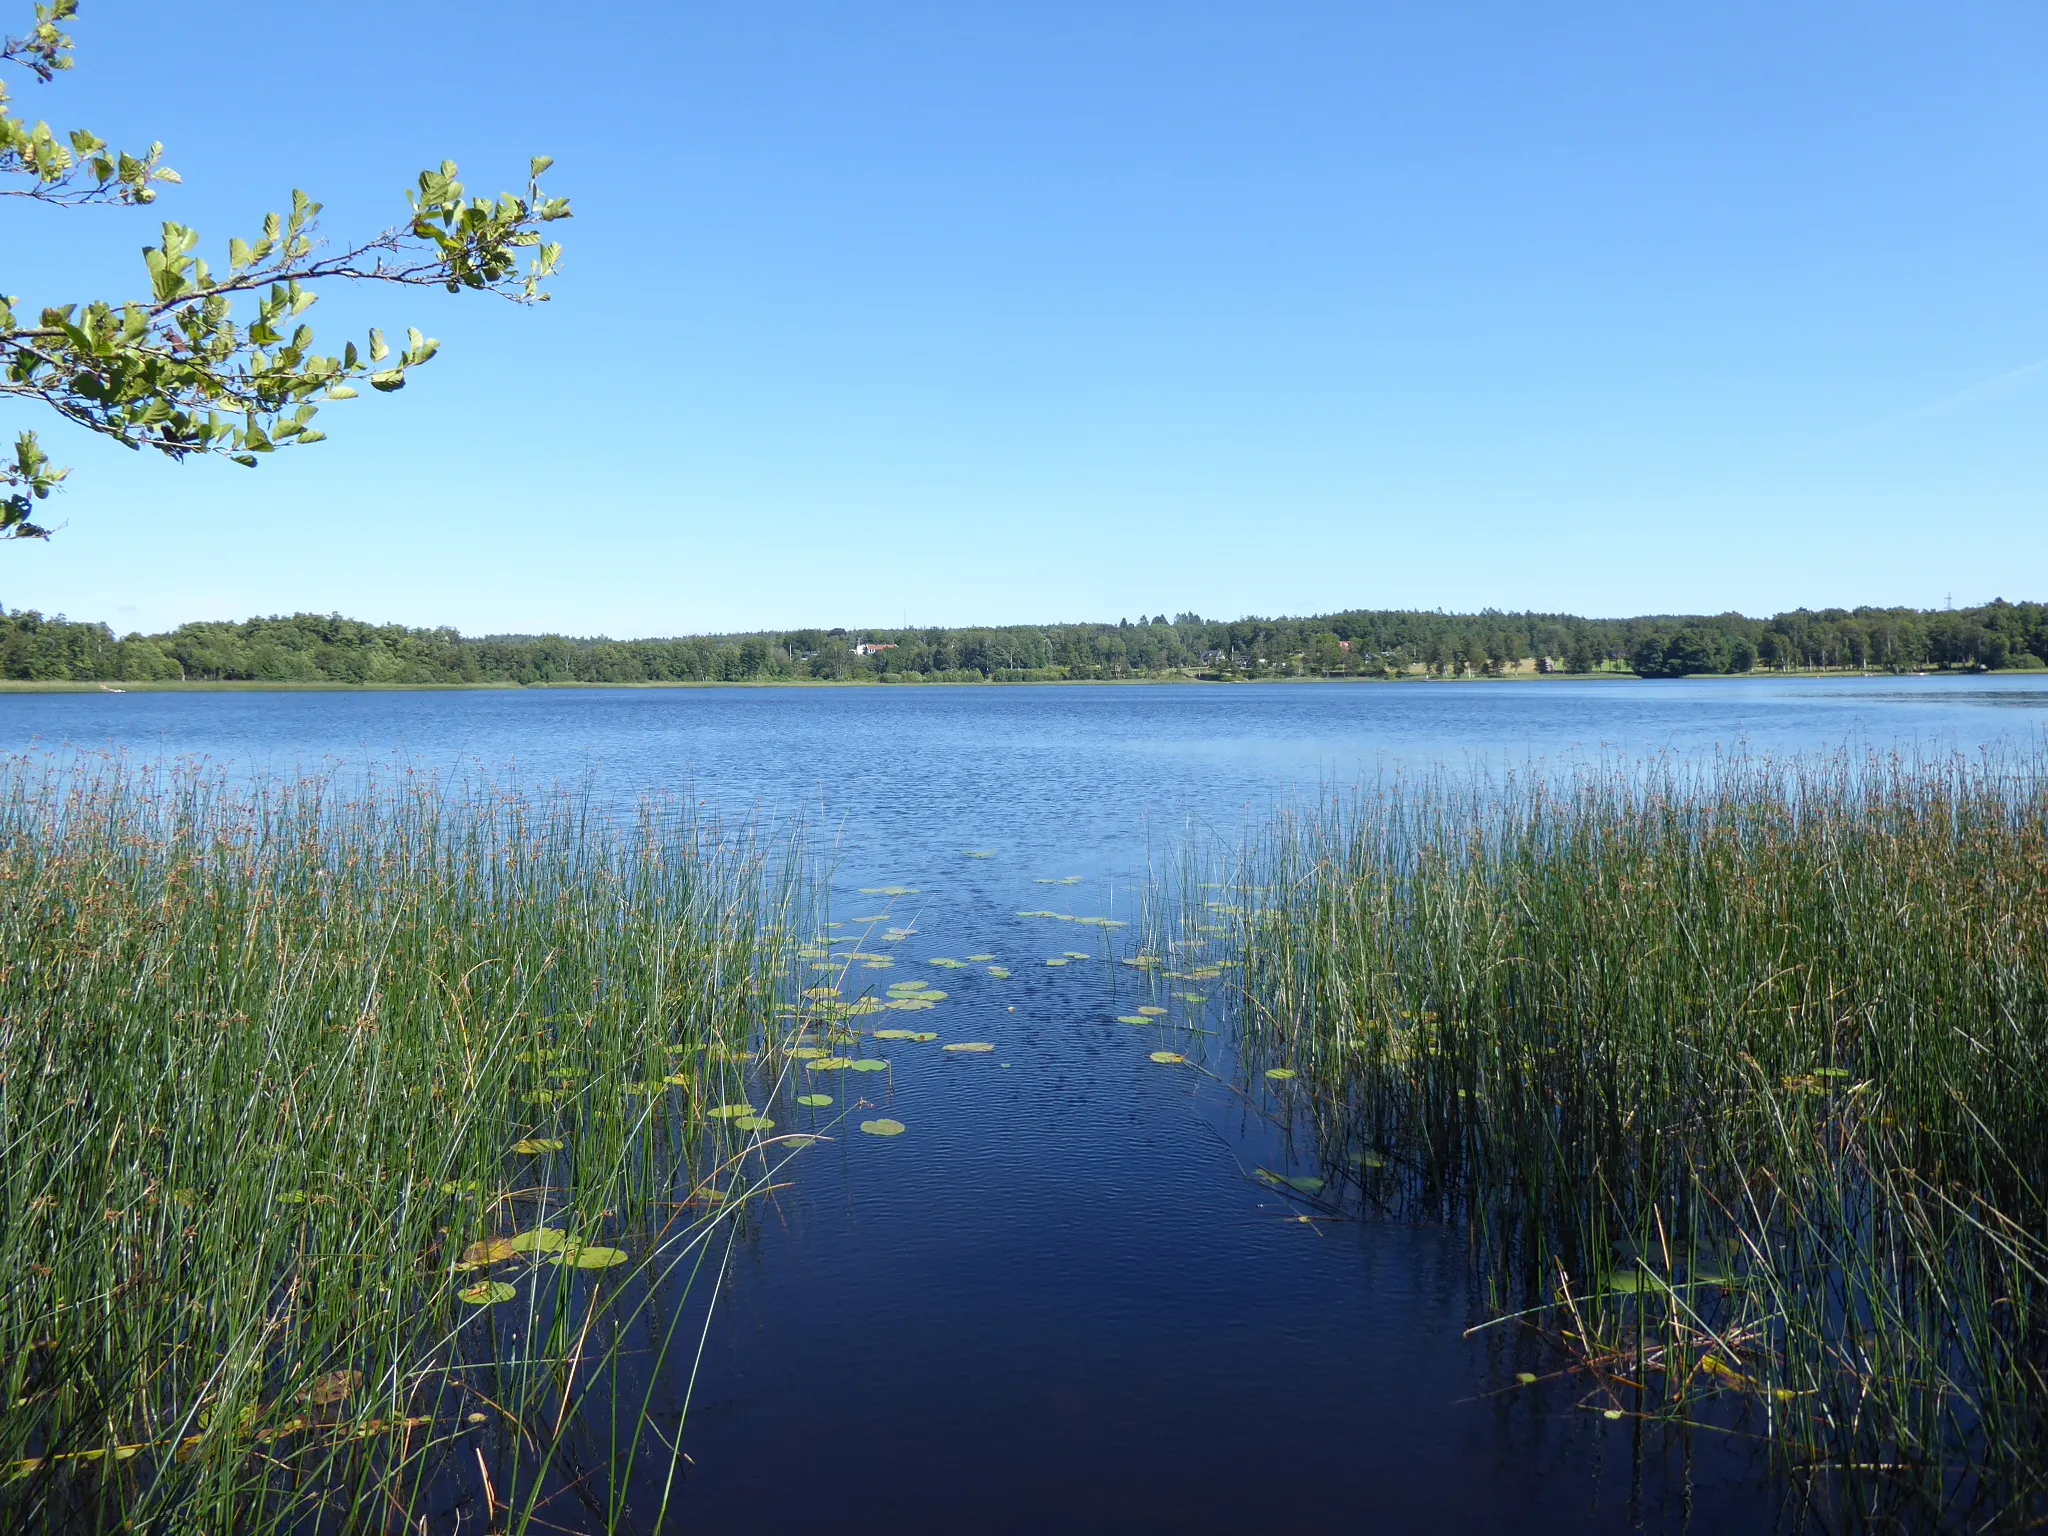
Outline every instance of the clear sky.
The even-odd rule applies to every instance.
[[[377,0],[291,9],[85,0],[76,72],[52,87],[14,86],[23,108],[128,144],[160,137],[186,181],[158,206],[222,248],[300,185],[325,202],[335,235],[389,223],[418,167],[451,156],[478,189],[516,186],[529,153],[550,152],[576,210],[555,302],[539,311],[427,293],[332,294],[312,312],[324,342],[416,322],[445,348],[404,393],[329,408],[330,442],[245,469],[134,456],[8,405],[0,431],[33,424],[74,475],[48,546],[0,546],[0,602],[135,628],[303,609],[482,631],[657,634],[821,624],[959,623],[1489,605],[1609,614],[2048,597],[2048,15],[2039,1],[1657,4],[1174,0],[563,5]],[[0,287],[31,305],[136,292],[154,213],[49,210],[0,204]]]

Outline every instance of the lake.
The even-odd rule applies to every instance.
[[[833,919],[879,915],[915,927],[875,983],[919,976],[950,992],[931,1027],[997,1048],[983,1057],[900,1050],[889,1088],[859,1088],[908,1132],[816,1147],[743,1240],[717,1307],[682,1443],[692,1462],[670,1523],[676,1529],[813,1527],[885,1531],[1754,1530],[1783,1519],[1765,1458],[1738,1442],[1606,1422],[1566,1392],[1513,1390],[1522,1359],[1504,1329],[1464,1336],[1491,1315],[1471,1284],[1462,1232],[1446,1221],[1313,1219],[1251,1173],[1313,1166],[1304,1126],[1254,1112],[1226,1082],[1153,1064],[1154,1032],[1115,1022],[1145,998],[1145,979],[1111,962],[1128,931],[1019,916],[1028,910],[1130,921],[1146,871],[1184,845],[1382,771],[1428,769],[1542,772],[1577,758],[1902,749],[1923,754],[2035,745],[2048,725],[2048,677],[1473,684],[0,695],[0,750],[118,749],[137,759],[201,757],[238,772],[283,773],[401,762],[453,777],[571,785],[618,806],[649,792],[691,795],[724,820],[799,818],[833,855]],[[1009,977],[929,962],[991,954]]]

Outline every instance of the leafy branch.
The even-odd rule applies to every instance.
[[[160,243],[143,251],[151,290],[148,298],[44,307],[33,325],[18,322],[16,298],[0,296],[0,396],[40,401],[66,420],[135,449],[150,448],[173,458],[215,453],[251,467],[279,447],[322,440],[312,423],[321,403],[355,397],[357,382],[386,393],[404,387],[409,371],[432,359],[439,345],[412,328],[401,351],[372,328],[362,349],[350,341],[338,356],[316,352],[312,329],[299,318],[315,303],[314,283],[343,281],[487,291],[522,305],[547,301],[546,282],[558,269],[561,247],[542,236],[542,226],[570,217],[569,202],[543,193],[540,180],[552,160],[536,157],[524,196],[468,197],[453,162],[420,173],[406,219],[371,238],[332,252],[318,234],[321,205],[295,190],[288,215],[267,214],[260,239],[230,239],[224,273],[198,255],[199,234],[174,222],[163,223]],[[29,184],[0,191],[56,203],[148,203],[175,173],[160,165],[161,145],[145,156],[111,155],[93,134],[73,132],[69,154],[41,122],[31,130],[7,113],[0,93],[0,174]],[[31,517],[67,474],[51,466],[32,432],[23,432],[12,462],[0,461],[0,539],[49,536]],[[37,27],[26,39],[8,39],[0,55],[46,81],[71,66],[71,40],[57,25],[76,13],[77,0],[53,0],[36,8]],[[243,295],[255,301],[251,323],[238,323],[233,305]]]

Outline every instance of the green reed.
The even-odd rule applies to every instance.
[[[1464,1220],[1498,1335],[1541,1329],[1593,1410],[1764,1435],[1834,1517],[2006,1523],[2043,1514],[2048,1483],[2048,761],[1844,759],[1581,770],[1560,778],[1387,782],[1311,813],[1281,816],[1238,851],[1222,889],[1202,887],[1198,861],[1180,871],[1168,938],[1184,954],[1219,945],[1243,963],[1242,1022],[1251,1061],[1292,1066],[1331,1170],[1364,1201]]]
[[[799,909],[800,860],[652,805],[623,827],[573,799],[449,793],[429,781],[252,783],[89,760],[54,767],[0,763],[0,1365],[0,1510],[10,1528],[199,1530],[416,1529],[426,1512],[516,1530],[573,1482],[580,1523],[619,1524],[629,1480],[652,1484],[652,1509],[672,1487],[682,1403],[663,1370],[688,1367],[694,1342],[675,1333],[692,1278],[712,1271],[776,1150],[706,1118],[706,1109],[744,1094],[749,1058],[779,1059],[771,1030]],[[512,1299],[479,1307],[459,1293],[492,1280],[512,1286]],[[615,1268],[578,1267],[588,1246],[619,1250]]]

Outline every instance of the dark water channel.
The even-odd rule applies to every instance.
[[[1438,1222],[1314,1220],[1249,1173],[1312,1168],[1314,1148],[1290,1144],[1284,1090],[1255,1113],[1219,1080],[1151,1062],[1164,1037],[1196,1056],[1202,1039],[1115,1022],[1155,996],[1113,957],[1134,932],[1020,916],[1026,910],[1130,920],[1150,855],[1388,766],[1541,766],[1578,756],[1891,747],[1938,752],[2037,742],[2048,719],[2048,679],[1350,686],[0,696],[0,750],[119,747],[139,758],[190,755],[277,773],[398,758],[437,771],[585,783],[607,800],[688,789],[724,817],[800,815],[836,853],[833,917],[914,920],[890,970],[851,971],[849,988],[923,978],[951,994],[937,1010],[901,1018],[995,1052],[947,1057],[934,1045],[894,1047],[892,1074],[833,1085],[907,1125],[893,1141],[853,1135],[813,1149],[735,1251],[683,1441],[693,1465],[672,1510],[671,1528],[866,1531],[1747,1531],[1777,1523],[1784,1491],[1742,1442],[1650,1434],[1577,1408],[1575,1392],[1515,1389],[1510,1334],[1462,1335],[1488,1314],[1470,1286],[1462,1231]],[[1010,978],[928,962],[992,954]],[[917,889],[891,901],[858,892],[887,884]]]

